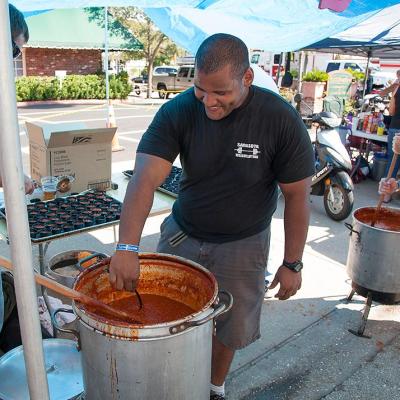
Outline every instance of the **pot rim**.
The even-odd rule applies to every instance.
[[[58,258],[60,258],[64,259],[63,257],[70,255],[72,256],[75,253],[85,252],[102,254],[103,255],[108,257],[109,256],[105,253],[104,252],[91,249],[70,249],[72,250],[63,251],[56,254],[52,256],[49,260],[48,265],[50,269],[50,267],[51,263],[55,261],[53,260],[57,260],[58,262]]]
[[[395,231],[387,229],[380,228],[378,227],[372,226],[358,219],[355,214],[359,211],[369,209],[376,209],[376,207],[370,206],[366,207],[360,207],[353,211],[352,216],[354,221],[361,225],[373,230],[380,231],[385,233],[400,234],[400,231]],[[400,214],[400,209],[389,207],[385,207],[385,209],[389,209],[396,212]]]
[[[155,260],[179,262],[185,266],[199,270],[210,280],[214,288],[213,294],[207,303],[199,310],[183,318],[176,320],[157,324],[145,325],[131,323],[119,321],[115,321],[111,324],[106,322],[99,321],[94,314],[89,312],[78,306],[74,300],[72,303],[73,311],[80,320],[90,327],[103,333],[111,334],[113,336],[131,337],[132,333],[139,338],[143,336],[138,334],[139,330],[142,334],[147,330],[152,333],[158,329],[169,331],[169,328],[190,321],[194,321],[203,317],[205,312],[215,305],[218,297],[218,284],[213,274],[204,267],[197,263],[179,256],[163,253],[139,252],[139,258],[145,260]],[[74,284],[74,290],[79,281],[84,275],[97,268],[97,264],[89,267],[79,274]],[[113,328],[111,333],[109,329],[101,329],[108,326]]]

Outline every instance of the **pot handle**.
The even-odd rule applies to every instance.
[[[76,265],[77,269],[82,272],[83,271],[86,269],[81,265],[84,263],[96,257],[98,257],[100,261],[106,258],[108,258],[109,257],[101,253],[95,252],[85,257],[78,261],[78,262]]]
[[[233,302],[233,296],[228,291],[221,290],[218,294],[218,300],[221,294],[228,296],[227,302],[220,301],[216,304],[213,312],[207,316],[201,319],[196,321],[192,321],[184,322],[178,325],[172,326],[169,330],[171,334],[174,334],[182,332],[190,328],[202,325],[210,321],[227,312],[232,308]]]
[[[60,312],[74,313],[73,310],[64,308],[58,308],[51,313],[51,320],[53,325],[55,329],[61,332],[66,333],[73,334],[77,340],[77,348],[79,352],[81,349],[80,335],[78,331],[72,329],[68,329],[60,327],[56,319],[56,315]]]
[[[350,230],[350,235],[351,237],[352,233],[356,233],[360,239],[360,232],[357,231],[353,229],[353,225],[352,225],[349,223],[344,223],[345,227]]]

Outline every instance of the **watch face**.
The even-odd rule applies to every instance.
[[[290,263],[285,262],[282,264],[291,270],[296,272],[300,272],[303,267],[303,263],[300,261],[296,261],[298,262]]]
[[[294,267],[293,270],[297,272],[301,271],[301,270],[303,266],[301,263],[297,263]]]

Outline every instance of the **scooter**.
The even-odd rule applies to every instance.
[[[313,143],[315,154],[316,173],[312,176],[312,186],[311,195],[323,196],[325,209],[328,216],[334,220],[339,221],[348,217],[353,209],[354,197],[354,186],[349,174],[352,168],[351,159],[346,149],[341,140],[338,132],[335,128],[340,127],[342,119],[332,112],[322,112],[313,115],[312,120],[313,124],[316,128],[316,137]]]

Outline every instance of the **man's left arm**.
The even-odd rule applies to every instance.
[[[284,224],[285,234],[285,240],[284,261],[288,263],[294,263],[297,261],[301,261],[307,236],[310,212],[309,201],[311,178],[307,178],[293,183],[281,183],[279,184],[285,198]],[[275,296],[281,300],[285,300],[294,295],[300,289],[302,280],[301,272],[296,272],[281,264],[270,286],[271,289],[280,284],[279,290]]]

